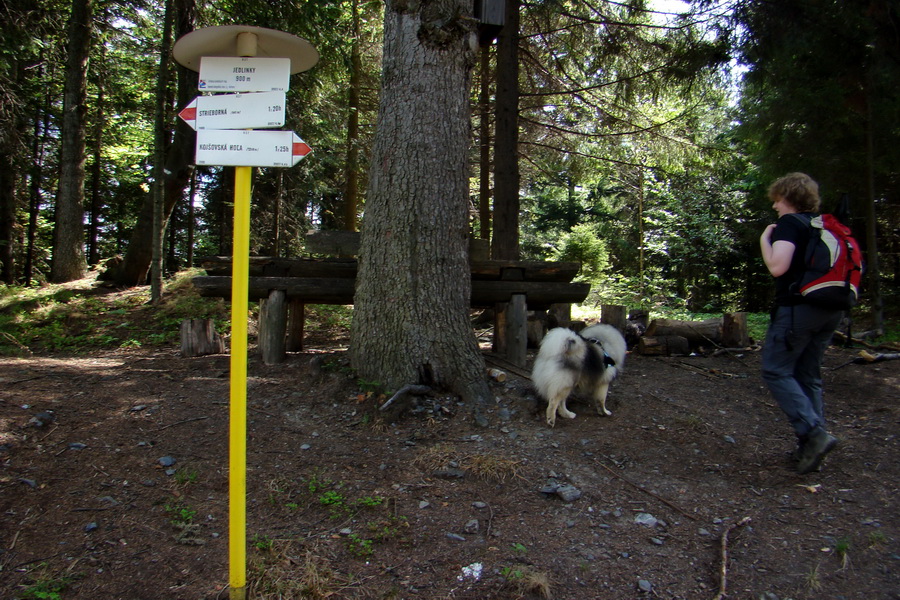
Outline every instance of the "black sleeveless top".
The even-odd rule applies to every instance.
[[[794,305],[802,302],[802,298],[791,289],[793,284],[798,282],[804,271],[804,259],[810,239],[810,229],[806,219],[801,219],[791,214],[786,214],[778,219],[771,238],[773,244],[777,241],[786,241],[792,243],[795,248],[790,267],[783,275],[775,278],[776,289],[775,300],[776,305],[783,306]],[[799,213],[810,218],[817,216],[816,213]]]

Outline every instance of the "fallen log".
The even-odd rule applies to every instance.
[[[691,345],[700,345],[704,343],[720,344],[722,341],[723,317],[707,319],[702,321],[687,321],[663,318],[659,318],[652,320],[644,335],[648,337],[679,336],[686,338]]]
[[[637,348],[638,353],[642,355],[660,356],[687,355],[691,353],[689,341],[684,337],[675,335],[668,335],[656,337],[644,336],[640,338]]]

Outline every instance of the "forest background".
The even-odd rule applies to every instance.
[[[636,1],[508,1],[505,7],[518,15],[518,256],[523,259],[578,260],[584,264],[580,277],[593,283],[590,302],[613,302],[634,307],[675,307],[697,312],[767,310],[771,285],[758,253],[758,234],[774,218],[765,191],[771,180],[789,171],[806,171],[820,183],[825,210],[845,209],[866,252],[867,270],[859,317],[878,330],[893,311],[900,269],[900,143],[900,9],[889,0],[659,3]],[[293,169],[257,169],[254,181],[251,241],[254,255],[304,256],[303,233],[310,229],[355,229],[365,214],[368,164],[376,129],[385,4],[360,0],[276,3],[241,0],[210,3],[194,1],[5,1],[0,39],[0,260],[3,283],[10,288],[71,281],[112,258],[104,276],[121,285],[142,285],[188,268],[197,256],[231,254],[233,179],[229,168],[192,167],[193,132],[175,116],[197,93],[196,76],[170,59],[173,41],[197,27],[240,23],[287,31],[311,41],[322,57],[315,69],[292,77],[286,124],[312,146],[315,152]],[[471,88],[470,235],[489,239],[497,226],[491,220],[498,65],[497,44],[488,36],[480,48]]]

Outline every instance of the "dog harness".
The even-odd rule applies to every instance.
[[[616,366],[615,360],[608,354],[603,346],[602,341],[596,338],[585,338],[578,334],[582,339],[589,343],[599,346],[602,352],[604,364],[607,366]]]

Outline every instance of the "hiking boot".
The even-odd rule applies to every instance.
[[[795,449],[790,453],[790,457],[794,462],[799,461],[803,454],[804,448],[808,441],[808,435],[797,435],[797,445]]]
[[[816,432],[812,433],[803,448],[798,462],[797,469],[800,474],[806,474],[818,469],[826,455],[838,444],[839,440],[822,429],[818,429]]]

